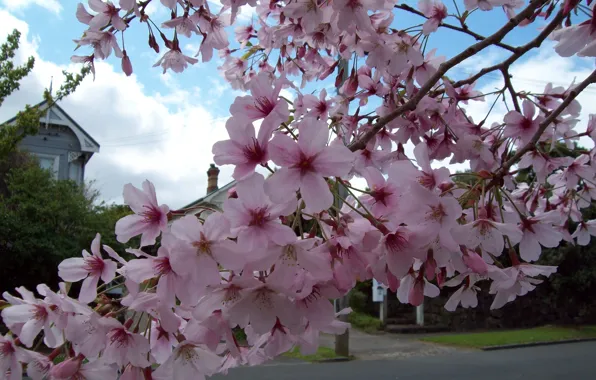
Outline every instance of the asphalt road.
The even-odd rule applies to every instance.
[[[521,379],[536,380],[558,379],[589,380],[596,379],[596,342],[576,343],[486,352],[481,351],[455,352],[432,356],[419,356],[390,360],[366,360],[337,363],[299,364],[286,364],[239,368],[230,371],[227,376],[218,375],[211,378],[221,380],[325,380],[331,379],[352,380],[412,379],[421,380],[451,379],[464,380]]]

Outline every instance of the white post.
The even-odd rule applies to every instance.
[[[418,326],[424,326],[424,303],[423,303],[416,307],[416,322]]]

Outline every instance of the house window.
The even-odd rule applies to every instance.
[[[53,173],[54,178],[56,179],[58,178],[59,164],[59,156],[54,155],[40,154],[35,154],[38,158],[39,162],[41,168],[49,170]]]
[[[80,182],[81,178],[80,179],[81,167],[79,159],[78,161],[74,161],[69,164],[69,179],[70,179],[78,183]]]

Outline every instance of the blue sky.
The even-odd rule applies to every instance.
[[[213,62],[197,64],[182,75],[163,75],[161,69],[151,67],[160,56],[147,47],[147,27],[136,22],[125,34],[127,51],[133,62],[134,75],[127,79],[120,71],[120,61],[112,57],[106,62],[98,63],[96,81],[88,79],[74,95],[63,102],[62,107],[100,143],[102,150],[91,159],[86,174],[107,201],[121,202],[121,187],[129,181],[138,186],[145,178],[155,182],[160,199],[174,207],[179,207],[204,195],[206,187],[206,171],[212,160],[211,147],[214,142],[226,138],[225,123],[229,106],[240,93],[229,88],[216,68],[221,63],[216,54]],[[20,91],[7,100],[0,111],[0,120],[10,119],[24,104],[39,102],[43,88],[49,85],[50,77],[54,75],[54,85],[59,84],[62,69],[77,70],[69,61],[75,45],[72,40],[80,37],[84,29],[74,17],[78,0],[0,0],[0,40],[15,27],[23,32],[20,60],[32,54],[38,60],[34,73],[24,81]],[[593,60],[564,60],[553,54],[551,43],[522,61],[512,71],[516,88],[540,91],[549,79],[566,86],[576,77],[580,79],[594,67]],[[439,55],[450,57],[474,43],[474,39],[456,32],[442,30],[432,36],[427,51],[436,46]],[[463,78],[506,57],[507,53],[496,47],[464,62],[461,68],[448,74],[452,76]],[[499,9],[492,12],[475,12],[469,19],[470,28],[481,34],[488,35],[506,22],[505,13]],[[513,45],[523,44],[536,34],[539,23],[518,30],[504,41]],[[418,24],[421,18],[399,11],[395,21],[396,26]],[[481,119],[491,104],[474,102],[469,109],[470,114]],[[181,44],[189,55],[196,53],[201,39],[181,39]],[[165,21],[168,12],[155,0],[152,17],[160,22]],[[501,83],[497,76],[489,76],[477,86],[488,91]],[[228,182],[233,168],[223,167],[220,177],[220,186]],[[495,109],[494,119],[501,117],[506,110],[500,106]],[[591,104],[595,90],[590,90],[584,98]],[[240,22],[250,22],[250,14],[246,13]],[[89,54],[87,49],[83,48],[75,54]],[[595,107],[588,105],[585,115]],[[404,2],[415,7],[416,1]],[[453,3],[446,2],[449,9]]]

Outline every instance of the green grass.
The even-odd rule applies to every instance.
[[[290,351],[283,354],[284,357],[295,358],[307,361],[314,362],[326,359],[332,359],[338,357],[335,353],[334,349],[326,347],[319,347],[317,351],[314,355],[301,355],[299,347],[296,347]]]
[[[587,338],[596,338],[596,326],[572,327],[564,327],[547,326],[530,329],[510,330],[475,333],[440,335],[422,338],[423,341],[452,345],[478,348],[503,345],[543,342],[550,342],[570,339]]]
[[[377,332],[382,329],[382,324],[379,319],[369,315],[354,311],[348,315],[348,321],[351,323],[352,327],[356,328],[367,333],[373,333]]]

